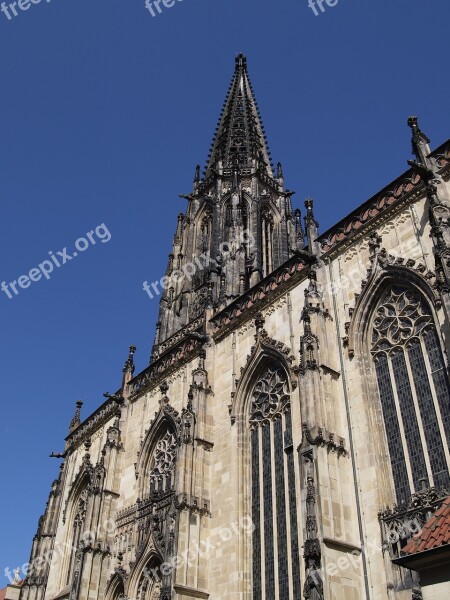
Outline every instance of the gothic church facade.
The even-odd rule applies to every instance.
[[[432,152],[416,118],[410,118],[414,156],[409,170],[324,233],[319,233],[311,199],[306,201],[304,219],[291,202],[292,192],[284,187],[282,166],[273,167],[244,57],[239,54],[203,176],[198,167],[186,211],[178,217],[149,367],[135,374],[133,346],[124,367],[122,386],[92,414],[81,421],[79,402],[61,456],[61,466],[32,544],[31,567],[20,593],[21,600],[207,600],[409,600],[422,597],[417,574],[392,563],[408,540],[450,493],[450,401],[448,367],[450,296],[450,140]]]

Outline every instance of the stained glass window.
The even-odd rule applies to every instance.
[[[450,439],[450,396],[443,355],[439,344],[431,308],[421,295],[409,287],[391,286],[384,292],[375,314],[372,331],[372,348],[395,487],[398,502],[407,500],[412,493],[419,490],[424,480],[427,485],[439,487],[449,484],[449,466],[446,453]],[[443,440],[442,430],[447,432],[447,438]]]
[[[274,600],[275,590],[279,590],[279,598],[301,598],[295,474],[292,447],[292,433],[289,388],[284,370],[267,367],[253,388],[250,421],[251,433],[252,483],[252,517],[255,528],[253,534],[253,600]]]

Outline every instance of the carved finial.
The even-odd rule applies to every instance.
[[[305,200],[305,205],[307,212],[305,219],[305,227],[308,240],[308,248],[310,253],[316,255],[320,254],[320,246],[316,240],[319,234],[318,230],[319,224],[316,220],[314,216],[313,207],[313,200],[309,198]]]
[[[134,355],[136,351],[136,347],[134,346],[130,346],[129,349],[129,354],[127,360],[126,360],[124,365],[123,370],[124,373],[129,372],[133,374],[135,369],[134,360]]]
[[[20,575],[20,569],[18,566],[14,571],[14,576],[13,585],[16,585],[20,583],[21,582]]]
[[[80,400],[79,399],[76,403],[76,408],[74,416],[71,421],[69,428],[69,433],[71,432],[79,426],[81,421],[80,420],[81,408],[83,404],[84,403]]]
[[[305,207],[307,210],[307,215],[305,216],[305,220],[307,227],[310,222],[313,222],[317,227],[318,225],[314,217],[313,210],[313,199],[309,198],[305,200]]]
[[[198,368],[202,370],[205,370],[205,366],[206,352],[204,349],[202,349],[199,354],[199,366]]]
[[[277,164],[277,179],[282,179],[283,177],[283,172],[282,165],[279,161]]]
[[[317,275],[315,270],[311,268],[308,274],[309,283],[308,288],[308,292],[313,292],[317,291]]]
[[[265,320],[261,312],[258,312],[255,317],[255,322],[256,332],[257,336],[263,329],[264,328]]]
[[[418,123],[418,116],[412,116],[408,118],[408,125],[412,131],[412,152],[416,157],[420,164],[426,165],[428,155],[430,154],[430,150],[429,146],[430,140],[421,130]]]
[[[194,180],[194,184],[198,184],[200,181],[200,165],[196,165],[195,172]]]
[[[370,256],[373,257],[378,253],[381,247],[382,239],[382,238],[378,233],[374,231],[369,235],[368,242]]]
[[[90,454],[89,451],[92,444],[92,443],[89,437],[88,439],[86,439],[84,443],[85,453],[83,460],[86,462],[88,462],[90,458]]]
[[[167,394],[169,387],[167,383],[168,382],[163,382],[160,386],[160,390],[164,400],[168,399],[167,398]]]
[[[235,60],[236,66],[236,70],[246,69],[247,65],[247,60],[245,56],[241,53],[240,53],[236,56]]]
[[[310,313],[307,306],[305,306],[302,311],[301,317],[301,321],[303,321],[305,334],[307,334],[311,333],[311,320]]]

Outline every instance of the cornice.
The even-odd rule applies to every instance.
[[[66,444],[65,454],[69,452],[75,447],[91,436],[101,427],[115,416],[120,405],[121,395],[120,389],[115,395],[111,396],[84,421],[73,431],[65,438]]]
[[[214,315],[210,320],[213,330],[213,340],[218,341],[226,335],[239,327],[242,323],[247,321],[266,306],[272,303],[306,277],[309,266],[314,263],[316,259],[305,252],[298,252],[277,269],[254,286],[226,307]]]
[[[197,332],[189,332],[174,345],[129,382],[127,386],[129,394],[128,399],[132,402],[144,393],[156,386],[160,382],[182,366],[197,356],[207,339],[205,336]]]
[[[384,220],[394,212],[401,210],[404,206],[413,202],[425,195],[425,187],[420,177],[411,168],[395,180],[317,238],[324,254],[332,258],[359,239],[371,228],[379,225],[380,220]],[[440,167],[439,174],[445,179],[450,178],[450,139],[431,153]]]

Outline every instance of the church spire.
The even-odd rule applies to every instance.
[[[199,168],[195,171],[193,192],[180,196],[188,201],[186,212],[180,215],[166,273],[161,297],[156,339],[153,347],[151,362],[157,360],[179,337],[179,333],[186,327],[204,328],[209,315],[231,303],[259,281],[277,269],[295,253],[304,251],[304,234],[299,210],[293,210],[291,200],[293,192],[284,188],[284,176],[281,164],[273,171],[261,120],[248,75],[246,58],[241,54],[235,59],[235,70],[215,134],[206,170],[206,178],[200,179]],[[308,213],[309,233],[312,244],[317,237],[312,214]]]
[[[213,140],[206,170],[207,178],[220,163],[222,168],[232,168],[236,162],[242,168],[250,168],[256,164],[264,169],[269,177],[273,177],[270,155],[261,119],[247,70],[247,59],[242,53],[235,58],[235,70],[219,120],[218,126]]]

